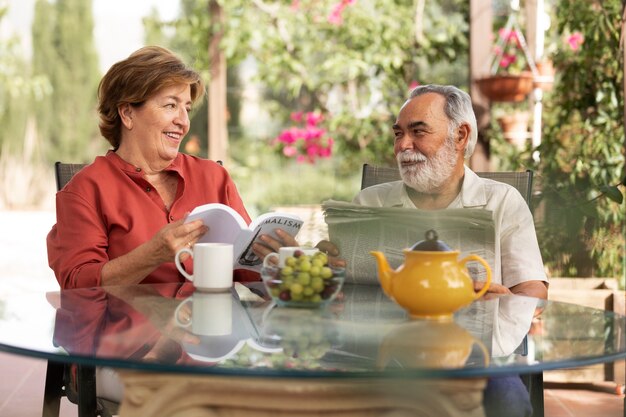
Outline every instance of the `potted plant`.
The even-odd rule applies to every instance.
[[[490,76],[475,80],[481,93],[494,102],[518,102],[524,100],[533,88],[533,73],[528,69],[529,59],[524,50],[525,41],[522,34],[518,29],[505,27],[498,30],[498,42],[493,49],[494,59]]]

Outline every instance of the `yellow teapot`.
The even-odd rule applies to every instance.
[[[394,271],[390,266],[382,252],[378,251],[369,252],[377,259],[378,269],[378,278],[385,293],[403,308],[407,310],[412,318],[423,318],[445,320],[451,320],[454,312],[482,296],[488,289],[491,282],[491,269],[484,259],[476,255],[470,255],[458,261],[459,251],[453,251],[444,243],[438,240],[437,232],[430,230],[426,233],[426,240],[416,243],[412,248],[404,250],[405,262]],[[476,261],[482,264],[486,270],[486,283],[480,291],[475,292],[472,281],[464,265],[471,261]]]
[[[401,324],[386,334],[379,348],[377,366],[383,369],[388,367],[390,363],[407,368],[417,369],[422,368],[428,369],[443,368],[460,368],[465,365],[474,345],[478,345],[482,354],[484,366],[488,366],[490,361],[489,352],[483,343],[453,321],[446,322],[424,321],[414,321]]]

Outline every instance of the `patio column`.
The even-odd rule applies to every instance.
[[[228,145],[227,117],[226,64],[226,60],[224,52],[220,49],[220,44],[223,34],[224,13],[222,8],[216,0],[210,0],[208,7],[209,14],[211,21],[211,27],[218,27],[219,31],[211,34],[208,50],[209,58],[209,67],[210,79],[208,89],[208,158],[212,160],[218,160],[225,161],[227,157]]]
[[[492,22],[493,16],[491,0],[470,0],[470,19],[469,76],[470,94],[477,119],[479,139],[474,153],[469,162],[470,167],[476,171],[489,171],[488,139],[484,139],[483,131],[489,125],[490,115],[490,102],[480,91],[474,80],[489,75],[490,56],[492,41]]]

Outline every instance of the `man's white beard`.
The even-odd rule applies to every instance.
[[[406,150],[397,154],[396,158],[403,182],[409,187],[421,193],[428,193],[437,189],[449,179],[457,163],[457,152],[452,141],[446,140],[444,145],[433,157],[428,158],[418,151]],[[419,163],[407,166],[403,166],[401,162],[417,162]]]

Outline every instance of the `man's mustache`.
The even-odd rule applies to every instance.
[[[426,156],[419,152],[411,151],[404,151],[400,153],[399,153],[397,157],[398,162],[402,163],[409,162],[425,162],[429,159]]]

